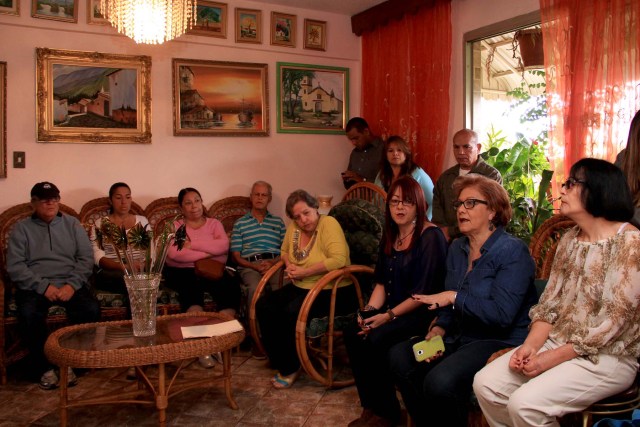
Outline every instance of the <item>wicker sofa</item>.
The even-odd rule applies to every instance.
[[[11,282],[6,271],[6,252],[9,236],[16,223],[31,215],[33,211],[30,203],[24,203],[9,208],[0,214],[0,308],[0,378],[1,384],[6,384],[8,366],[18,361],[27,355],[27,350],[21,343],[17,326],[15,296],[15,287]],[[131,209],[133,213],[146,216],[154,231],[160,230],[166,221],[174,218],[180,212],[176,196],[154,200],[144,209],[134,202]],[[209,216],[221,220],[228,234],[230,234],[234,221],[250,210],[250,201],[248,197],[233,196],[216,201],[208,210]],[[91,200],[84,204],[79,213],[64,204],[60,204],[60,212],[77,217],[89,232],[97,219],[108,214],[109,204],[108,198],[104,197]],[[124,295],[109,293],[96,290],[96,296],[100,303],[102,320],[115,320],[127,318],[126,299]],[[176,293],[162,286],[158,298],[158,314],[178,313],[179,309]],[[47,323],[52,331],[68,323],[63,307],[53,306],[49,311]],[[205,295],[205,310],[215,310],[215,305],[210,296]]]

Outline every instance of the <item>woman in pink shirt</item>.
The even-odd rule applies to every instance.
[[[184,218],[175,222],[176,229],[185,223],[187,238],[182,249],[178,250],[176,246],[172,245],[168,252],[164,274],[167,286],[178,292],[178,298],[182,312],[203,311],[205,290],[211,294],[219,311],[233,318],[240,303],[240,288],[237,282],[225,272],[221,279],[214,281],[196,275],[194,265],[199,259],[210,258],[226,264],[229,247],[229,240],[221,222],[215,219],[207,217],[200,193],[195,188],[185,188],[179,191],[178,199]],[[200,360],[204,367],[209,367],[214,365],[204,360]]]

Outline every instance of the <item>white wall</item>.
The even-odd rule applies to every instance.
[[[350,17],[341,15],[240,1],[229,2],[227,40],[198,36],[186,36],[159,46],[137,45],[111,28],[86,24],[87,0],[76,0],[79,10],[76,24],[39,19],[30,17],[31,0],[21,0],[21,16],[0,15],[0,60],[8,63],[7,98],[7,179],[0,179],[0,211],[29,199],[29,190],[36,181],[51,180],[62,190],[62,202],[79,211],[85,201],[105,195],[112,182],[125,181],[132,187],[134,199],[143,207],[156,198],[176,195],[180,187],[193,186],[200,190],[207,205],[223,197],[234,195],[248,195],[250,183],[259,179],[268,180],[274,187],[273,212],[284,216],[284,201],[291,190],[303,188],[314,194],[332,194],[338,200],[344,192],[339,172],[346,168],[351,145],[343,135],[282,134],[276,133],[276,61],[348,67],[350,71],[350,117],[359,114],[361,62],[360,40],[351,32]],[[152,143],[148,145],[36,143],[35,52],[36,47],[152,56]],[[268,63],[268,73],[270,137],[173,137],[171,64],[172,58]],[[262,45],[235,43],[234,7],[262,9]],[[297,15],[297,45],[295,49],[270,45],[269,24],[271,10]],[[304,18],[327,21],[327,52],[302,49],[302,31]],[[26,169],[13,169],[13,151],[26,151]]]
[[[449,141],[451,141],[454,133],[464,127],[464,46],[463,37],[465,33],[483,27],[521,15],[535,11],[539,9],[539,0],[452,0],[452,51],[451,64],[452,72],[450,84],[450,100]],[[449,149],[445,162],[445,168],[456,163],[452,153]]]

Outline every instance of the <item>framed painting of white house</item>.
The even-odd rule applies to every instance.
[[[36,101],[37,141],[46,143],[55,142],[88,143],[151,143],[151,89],[150,85],[151,57],[92,52],[61,50],[36,48],[36,74],[37,94]]]
[[[214,61],[173,58],[174,135],[179,136],[269,136],[269,118],[267,80],[268,64]]]
[[[286,133],[343,134],[349,109],[348,96],[349,90],[349,68],[288,63],[277,62],[277,132]]]

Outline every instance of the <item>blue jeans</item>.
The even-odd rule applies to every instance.
[[[416,362],[413,354],[411,342],[403,342],[392,347],[389,353],[391,370],[403,398],[404,403],[416,426],[467,426],[468,408],[474,376],[486,363],[492,353],[512,345],[496,340],[477,340],[465,343],[445,344],[445,354],[431,363]]]
[[[49,307],[56,305],[64,307],[70,324],[92,323],[100,320],[100,307],[98,302],[86,285],[75,292],[69,301],[64,302],[60,301],[52,302],[42,295],[32,291],[17,290],[16,295],[18,313],[19,329],[29,351],[31,366],[35,381],[39,379],[42,374],[53,367],[46,358],[44,352],[44,346],[49,333],[46,323]]]

